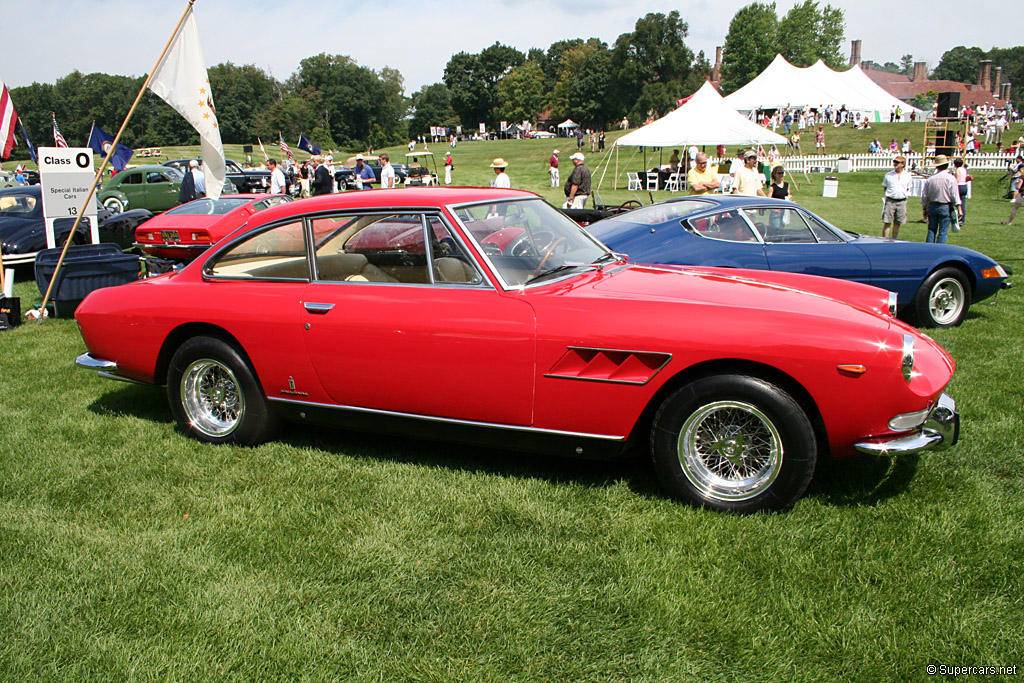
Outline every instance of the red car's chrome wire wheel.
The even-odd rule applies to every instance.
[[[211,437],[218,437],[228,435],[237,427],[244,412],[245,404],[237,379],[231,370],[219,362],[209,359],[200,359],[191,363],[183,374],[180,386],[182,405],[190,422],[195,429]]]
[[[690,415],[681,428],[678,441],[678,453],[683,472],[692,485],[709,498],[726,501],[741,501],[755,497],[770,486],[780,471],[783,459],[783,445],[778,429],[764,413],[749,403],[733,401],[718,401],[703,406]]]

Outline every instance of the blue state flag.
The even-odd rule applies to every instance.
[[[38,164],[38,159],[36,151],[34,146],[30,141],[26,131],[23,124],[19,117],[18,123],[24,138],[32,160],[33,162]]]
[[[105,158],[114,140],[115,139],[97,126],[93,124],[88,145],[91,148],[98,154]],[[118,171],[123,170],[133,155],[135,151],[119,142],[115,151],[110,160],[111,165]]]
[[[298,148],[308,152],[313,155],[321,154],[321,148],[313,143],[308,139],[304,135],[300,134],[300,138],[298,144]]]

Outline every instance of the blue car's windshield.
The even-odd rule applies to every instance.
[[[674,220],[678,220],[696,212],[705,210],[714,206],[711,202],[696,200],[686,200],[688,201],[668,202],[651,205],[610,217],[606,220],[617,220],[631,223],[655,225]]]

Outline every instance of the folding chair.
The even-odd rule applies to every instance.
[[[627,172],[628,186],[627,190],[634,191],[639,191],[642,189],[642,185],[639,176],[637,172]]]
[[[646,172],[646,191],[658,190],[659,182],[659,174],[656,172]]]
[[[667,191],[674,192],[678,193],[680,189],[679,187],[680,183],[679,172],[677,171],[671,173],[666,183],[665,188]]]

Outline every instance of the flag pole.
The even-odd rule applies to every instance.
[[[114,139],[107,154],[96,173],[91,187],[83,205],[76,218],[63,247],[39,309],[40,313],[37,322],[41,323],[44,318],[44,313],[64,260],[83,216],[93,198],[98,184],[112,157],[116,152],[119,141],[130,119],[149,85],[153,73],[161,63],[192,8],[196,0],[188,0],[188,5],[176,25],[153,67],[147,75],[141,88]]]

